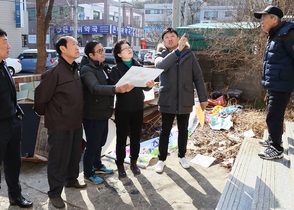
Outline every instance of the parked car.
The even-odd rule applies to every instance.
[[[153,65],[155,61],[155,55],[156,51],[154,50],[150,50],[145,54],[143,64],[146,65]]]
[[[138,55],[138,61],[143,64],[144,60],[144,58],[145,54],[150,50],[148,49],[140,49]]]
[[[23,72],[27,72],[34,73],[36,68],[37,58],[37,49],[26,49],[28,50],[24,50],[18,57],[18,60],[19,58],[22,65],[22,70]],[[58,58],[58,52],[57,54],[56,50],[48,49],[46,50],[47,54],[46,65],[46,69],[50,67]]]
[[[136,59],[134,60],[139,61],[138,51],[133,51],[133,59]]]
[[[82,59],[85,54],[84,51],[84,47],[80,47],[79,51],[80,53],[80,57],[75,60],[75,61],[79,66],[80,64]]]
[[[13,76],[14,75],[22,71],[22,66],[20,60],[16,58],[6,58],[5,60],[11,75]]]
[[[104,47],[105,51],[105,61],[103,62],[110,64],[115,64],[115,59],[113,53],[113,48],[111,47]]]

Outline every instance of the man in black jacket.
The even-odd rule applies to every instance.
[[[22,196],[21,191],[21,187],[19,183],[19,178],[21,163],[20,149],[21,133],[22,122],[21,121],[24,114],[22,110],[17,103],[16,96],[16,90],[11,76],[4,61],[4,59],[9,56],[10,46],[7,38],[7,34],[4,30],[0,29],[0,82],[1,86],[0,91],[0,158],[0,167],[3,161],[4,165],[4,169],[5,177],[8,188],[8,193],[10,205],[17,205],[22,208],[27,208],[32,206],[33,204],[31,201],[27,200]]]
[[[40,84],[35,90],[34,110],[40,115],[44,115],[45,119],[45,126],[48,130],[48,138],[49,152],[47,172],[49,187],[48,195],[53,206],[57,208],[64,208],[65,204],[61,196],[63,187],[85,188],[87,184],[80,184],[77,179],[79,175],[79,165],[82,149],[82,121],[83,101],[82,84],[77,70],[78,66],[74,60],[80,56],[78,43],[77,40],[70,36],[64,36],[58,40],[55,47],[59,55],[58,63],[51,70],[47,70],[42,76]]]
[[[284,116],[286,108],[291,96],[291,93],[294,89],[294,23],[286,21],[282,21],[283,13],[281,9],[273,6],[269,6],[261,12],[255,12],[254,15],[256,19],[261,19],[261,29],[268,35],[268,39],[264,56],[262,74],[262,84],[267,92],[266,101],[267,107],[267,113],[266,120],[269,136],[267,140],[260,143],[267,148],[263,152],[259,153],[259,156],[264,159],[275,159],[283,157],[283,151],[282,140]]]
[[[85,47],[85,52],[87,60],[81,69],[81,78],[83,85],[84,101],[83,122],[86,138],[86,147],[83,158],[84,176],[85,181],[94,184],[99,184],[103,182],[103,178],[99,177],[98,174],[102,174],[113,173],[113,169],[106,166],[102,163],[101,158],[102,147],[104,146],[107,140],[108,130],[108,119],[112,116],[113,108],[113,96],[117,93],[124,93],[134,87],[128,84],[126,84],[121,86],[109,85],[108,76],[107,72],[110,71],[104,63],[105,57],[105,50],[99,41],[89,41]]]

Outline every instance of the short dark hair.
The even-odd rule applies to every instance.
[[[60,56],[62,55],[62,51],[60,50],[60,46],[64,46],[67,47],[67,40],[71,37],[69,36],[64,36],[60,38],[55,45],[55,48],[57,52]]]
[[[162,33],[161,38],[163,39],[166,33],[175,33],[178,37],[178,35],[177,31],[172,28],[166,28]]]
[[[121,56],[120,58],[118,55],[120,52],[121,54],[121,46],[124,44],[129,44],[127,45],[131,46],[129,42],[125,39],[122,39],[118,41],[117,42],[114,46],[113,50],[113,54],[115,58],[116,63],[118,63],[122,62]]]
[[[0,37],[7,36],[6,30],[5,32],[1,27],[0,30]]]
[[[96,46],[97,45],[101,43],[97,41],[91,41],[87,43],[84,49],[84,53],[89,57],[90,52],[91,53],[94,53],[94,49]]]

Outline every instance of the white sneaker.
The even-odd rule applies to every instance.
[[[183,158],[179,158],[179,161],[183,168],[188,169],[190,166],[188,162],[184,156]]]
[[[165,162],[160,160],[159,160],[156,165],[155,167],[155,171],[158,173],[162,173],[165,165]]]

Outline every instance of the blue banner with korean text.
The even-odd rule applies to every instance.
[[[20,28],[21,26],[21,13],[20,0],[15,0],[15,14],[16,28]]]
[[[118,33],[118,26],[106,24],[104,25],[86,25],[78,26],[77,31],[78,34],[110,34],[117,35]],[[142,37],[144,34],[144,30],[127,26],[121,28],[121,34],[125,36]],[[74,28],[73,26],[64,26],[60,27],[56,27],[54,28],[54,32],[57,34],[73,34]]]
[[[111,25],[84,25],[82,26],[78,26],[77,31],[78,34],[110,34],[110,29]],[[64,26],[60,27],[55,27],[55,33],[60,34],[66,34],[73,33],[74,27],[70,26]]]

